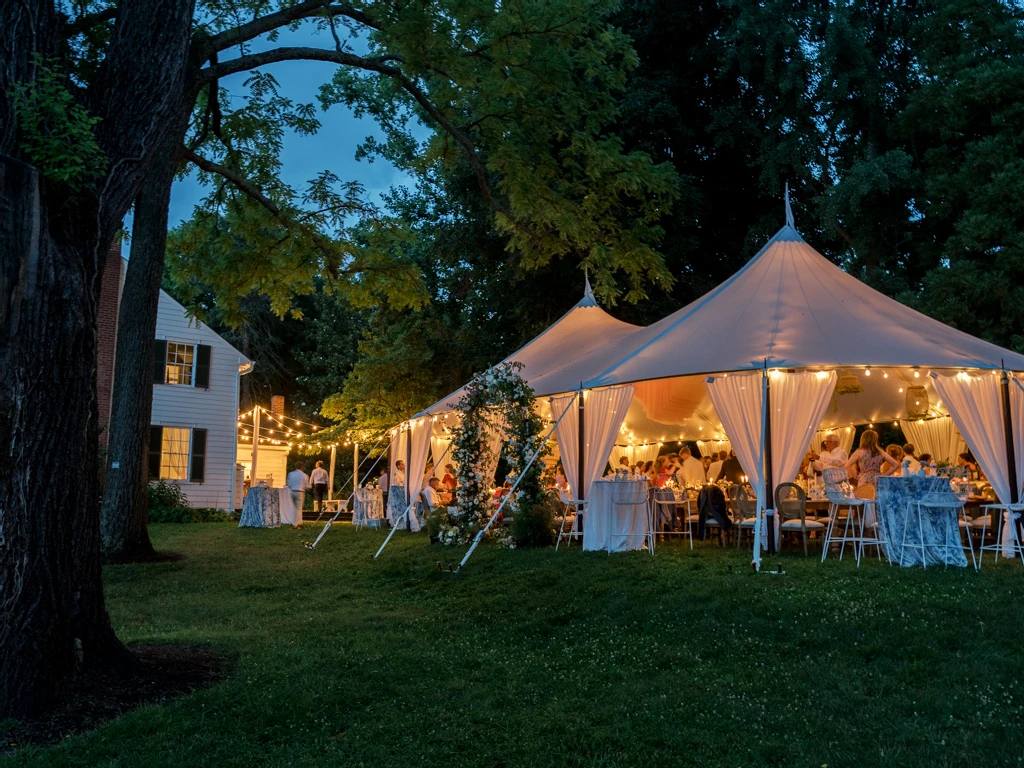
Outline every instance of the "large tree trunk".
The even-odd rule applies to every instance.
[[[136,202],[131,251],[122,292],[117,333],[112,406],[101,518],[101,543],[104,556],[111,561],[121,562],[147,559],[154,551],[148,535],[147,464],[153,389],[153,360],[160,288],[164,267],[170,194],[185,126],[181,124],[180,131],[172,131],[143,184]]]
[[[61,55],[64,23],[52,2],[0,4],[0,284],[0,719],[28,715],[48,708],[70,676],[89,667],[129,664],[130,657],[113,633],[104,605],[100,565],[96,351],[100,263],[185,97],[192,0],[122,0],[103,64],[93,85],[75,95],[99,120],[93,132],[107,162],[99,179],[90,179],[79,189],[41,182],[38,171],[6,156],[22,158],[26,146],[12,96],[18,84],[28,87],[39,81],[39,60]],[[72,154],[78,148],[70,141],[64,149]]]
[[[3,286],[0,338],[0,441],[4,447],[0,503],[0,681],[0,716],[24,716],[44,709],[56,696],[60,683],[78,669],[101,660],[126,660],[126,653],[114,635],[106,613],[102,591],[98,539],[98,409],[95,394],[96,352],[96,290],[99,244],[84,237],[76,247],[54,239],[49,230],[45,186],[35,168],[0,157],[0,210],[4,214],[0,234]]]

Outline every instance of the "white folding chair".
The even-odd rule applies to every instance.
[[[571,544],[572,539],[577,538],[582,540],[584,519],[587,506],[587,501],[573,498],[567,493],[559,488],[558,494],[563,504],[562,517],[556,542],[556,553],[563,538],[567,541],[567,547]],[[571,528],[566,532],[565,527],[571,509],[572,515]]]
[[[998,562],[999,554],[1004,550],[1003,536],[1005,524],[1009,523],[1011,530],[1011,541],[1008,546],[1011,552],[1011,557],[1019,557],[1024,561],[1024,552],[1018,532],[1018,522],[1024,509],[1024,503],[1016,504],[991,504],[982,506],[983,520],[981,534],[981,543],[976,567],[980,569],[982,563],[984,551],[991,551],[995,553],[994,562]],[[987,525],[990,515],[998,515],[998,522],[995,526],[994,541],[991,545],[985,543]]]
[[[826,496],[830,502],[828,523],[823,543],[822,562],[825,560],[832,544],[836,543],[840,545],[839,560],[843,556],[846,543],[850,543],[854,551],[855,560],[858,566],[860,559],[864,509],[869,500],[857,497],[849,483],[844,468],[829,467],[823,470]],[[841,535],[836,535],[837,526],[840,520],[840,511],[845,508],[847,512]]]

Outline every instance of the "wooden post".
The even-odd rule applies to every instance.
[[[585,452],[585,416],[584,393],[581,381],[581,385],[578,398],[578,475],[577,498],[582,501],[584,497]]]
[[[333,493],[336,459],[336,445],[332,444],[331,448],[330,465],[328,491],[328,500],[333,500]]]
[[[767,516],[767,551],[773,554],[777,552],[778,548],[775,535],[775,516],[778,512],[774,508],[774,487],[772,467],[771,398],[770,377],[766,369],[764,374],[766,378],[765,387],[764,462],[765,494],[766,498],[763,502],[766,510],[772,509],[772,514]]]
[[[1016,471],[1011,406],[1009,387],[1010,383],[1008,375],[1004,367],[1001,376],[1002,411],[1008,475],[1010,487],[1010,503],[1015,504],[1019,503],[1020,498],[1018,480]]]
[[[260,407],[256,404],[253,411],[253,430],[251,456],[250,479],[250,488],[256,487],[256,475],[258,459],[258,451],[260,420]]]

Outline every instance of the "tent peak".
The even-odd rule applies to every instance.
[[[590,283],[588,272],[585,267],[585,285],[583,298],[578,302],[577,307],[594,307],[598,306]]]
[[[785,184],[784,202],[785,200],[785,214],[786,226],[795,229],[794,219],[790,203],[790,197],[788,181]]]

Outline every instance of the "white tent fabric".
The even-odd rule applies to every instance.
[[[810,449],[817,453],[821,451],[821,446],[825,439],[830,434],[834,434],[839,441],[839,447],[849,455],[852,451],[856,430],[853,426],[848,426],[832,429],[818,429],[812,438],[810,444]]]
[[[922,366],[930,368],[995,368],[1003,359],[1010,370],[1024,370],[1024,357],[949,327],[871,289],[817,253],[792,227],[786,224],[744,268],[712,292],[630,337],[631,350],[601,373],[583,382],[586,388],[683,376],[764,368],[785,368],[855,366]]]
[[[434,464],[433,476],[442,479],[445,473],[444,465],[449,463],[454,464],[449,447],[451,443],[451,438],[446,436],[431,435],[431,460]]]
[[[584,396],[584,427],[585,437],[583,493],[585,499],[593,483],[603,473],[611,448],[634,393],[634,388],[629,385],[586,392]],[[555,432],[559,445],[564,470],[574,497],[578,499],[578,463],[579,459],[578,418],[571,413],[557,423]],[[561,414],[565,408],[578,404],[576,393],[550,399],[552,414]]]
[[[792,481],[797,473],[807,445],[830,401],[837,377],[834,371],[791,373],[773,370],[769,373],[771,442],[772,454],[772,479],[775,486]],[[753,373],[709,378],[707,383],[709,394],[732,441],[733,447],[747,475],[755,480],[754,486],[758,495],[758,509],[774,508],[774,500],[766,497],[761,425],[765,389],[762,374]]]
[[[641,328],[612,317],[598,306],[588,284],[584,298],[552,325],[517,351],[505,358],[505,362],[515,361],[523,364],[521,374],[538,397],[570,392],[579,388],[580,383],[606,368],[632,346],[626,340]],[[451,410],[465,391],[461,388],[417,415],[443,413]]]
[[[631,468],[638,462],[654,461],[659,454],[661,446],[657,443],[648,443],[639,445],[617,445],[612,447],[608,462],[611,466],[612,470],[618,469],[619,465],[619,461],[622,457],[626,457]]]
[[[951,417],[947,416],[927,420],[907,419],[901,420],[900,425],[908,443],[913,444],[917,455],[930,454],[936,462],[955,462],[960,453],[964,452],[966,445]]]
[[[430,441],[432,430],[432,423],[430,419],[420,419],[411,421],[411,428],[408,433],[411,446],[410,459],[406,474],[409,493],[409,508],[408,512],[411,530],[416,531],[420,530],[421,523],[416,512],[420,493],[426,485],[424,477],[430,445]]]
[[[729,440],[697,440],[697,445],[701,456],[709,456],[715,453],[732,450],[731,444]]]
[[[932,374],[936,388],[946,401],[956,425],[966,443],[970,448],[1001,502],[1010,503],[1010,486],[1003,425],[1001,383],[1001,376],[988,374],[977,376],[961,373],[954,376],[942,376]],[[1020,498],[1020,487],[1024,482],[1024,391],[1010,382],[1011,420],[1013,427],[1015,466],[1018,483],[1018,498]]]
[[[389,452],[390,465],[389,468],[389,483],[394,484],[397,469],[395,464],[399,460],[407,462],[407,439],[408,437],[405,423],[393,431]]]

